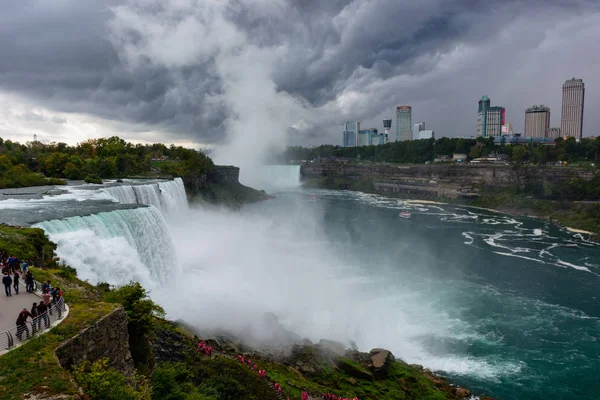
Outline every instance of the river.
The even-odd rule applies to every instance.
[[[298,179],[298,167],[269,167],[259,174],[241,177],[241,182],[265,188],[277,198],[245,206],[238,213],[218,208],[189,208],[181,181],[138,184],[129,181],[105,190],[92,185],[70,187],[66,194],[38,199],[0,201],[0,218],[42,227],[58,245],[59,257],[77,269],[79,278],[119,285],[136,279],[151,290],[151,296],[166,308],[169,318],[182,318],[200,327],[222,327],[264,337],[272,334],[257,322],[266,311],[276,314],[283,326],[314,341],[324,338],[355,342],[363,350],[383,346],[409,363],[418,363],[447,376],[453,382],[498,399],[596,399],[596,377],[600,372],[600,310],[597,297],[600,287],[600,246],[581,235],[543,221],[462,206],[392,199],[356,192],[301,189]],[[400,211],[410,212],[411,219],[399,218]],[[131,203],[152,205],[133,209]]]

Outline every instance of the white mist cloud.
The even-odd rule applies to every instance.
[[[241,167],[247,176],[261,173],[257,169],[271,152],[282,150],[287,144],[287,130],[294,124],[305,124],[311,111],[309,106],[287,93],[278,90],[272,76],[278,62],[287,55],[288,49],[285,45],[273,47],[263,47],[249,42],[247,34],[234,25],[225,15],[236,5],[234,1],[201,1],[183,0],[167,3],[159,1],[131,0],[124,5],[113,8],[114,17],[110,24],[111,40],[123,58],[133,67],[147,62],[168,68],[197,66],[203,64],[211,64],[211,70],[222,82],[222,92],[209,94],[209,105],[227,106],[227,118],[224,124],[226,137],[223,146],[217,148],[214,154],[215,161],[220,164],[233,164]],[[254,0],[251,8],[256,17],[264,18],[284,11],[282,1],[264,1]],[[198,114],[208,114],[216,110],[209,109],[198,110]]]

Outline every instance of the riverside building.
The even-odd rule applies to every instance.
[[[543,105],[536,105],[526,109],[525,120],[524,136],[531,138],[540,138],[547,137],[548,131],[550,127],[550,109]]]
[[[584,109],[585,86],[583,80],[581,79],[572,78],[564,83],[562,91],[562,103],[561,126],[561,134],[565,137],[573,137],[579,140],[582,138],[583,115]]]
[[[478,103],[477,126],[477,136],[488,137],[497,137],[502,135],[502,127],[505,122],[505,108],[500,106],[491,106],[491,101],[487,95],[484,95]]]
[[[343,128],[343,136],[342,147],[356,147],[358,142],[358,134],[360,130],[360,120],[355,122],[348,122],[344,123]]]
[[[396,111],[396,119],[397,117],[396,127],[397,131],[396,136],[396,141],[404,141],[412,139],[412,108],[409,106],[397,106]]]

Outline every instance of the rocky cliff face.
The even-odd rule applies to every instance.
[[[415,194],[426,197],[437,197],[456,198],[461,188],[483,188],[487,186],[511,188],[522,188],[528,183],[547,183],[556,184],[576,177],[588,180],[594,176],[594,172],[575,168],[553,167],[544,168],[522,166],[518,168],[504,165],[457,165],[453,164],[421,165],[373,164],[356,164],[331,162],[303,164],[301,168],[301,175],[304,181],[316,181],[318,186],[322,186],[369,191],[379,193]]]
[[[197,202],[213,204],[220,204],[238,207],[244,203],[263,200],[269,198],[264,191],[259,191],[243,185],[239,181],[239,168],[234,166],[216,166],[205,174],[197,176],[182,177],[188,198],[192,202]]]
[[[119,307],[109,314],[104,317],[93,325],[79,332],[79,334],[61,344],[55,351],[57,357],[61,366],[67,370],[85,360],[93,362],[101,358],[109,358],[110,366],[117,369],[122,372],[127,376],[132,376],[134,372],[134,365],[129,348],[128,323],[127,317],[123,308]]]

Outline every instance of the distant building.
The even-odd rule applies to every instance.
[[[435,138],[435,132],[432,130],[423,130],[418,132],[418,140],[427,139]]]
[[[562,103],[561,126],[561,134],[565,137],[573,137],[577,139],[582,139],[583,116],[584,108],[585,86],[582,79],[573,78],[564,83],[562,91]]]
[[[547,136],[548,130],[550,127],[550,109],[543,105],[538,106],[536,105],[526,109],[525,120],[524,136],[531,138],[542,138]]]
[[[547,130],[547,134],[546,137],[555,139],[559,137],[561,137],[561,128],[555,127],[554,128],[550,128]]]
[[[355,122],[346,122],[343,126],[343,138],[342,147],[353,147],[357,146],[358,142],[358,133],[360,130],[360,120]]]
[[[383,120],[384,132],[384,144],[388,143],[390,140],[390,133],[391,129],[392,119],[385,119]]]
[[[370,129],[365,129],[359,130],[358,139],[358,146],[367,146],[375,144],[374,141],[374,137],[378,145],[379,143],[379,137],[378,130],[375,128],[368,128]]]
[[[513,128],[511,123],[505,123],[502,127],[501,129],[502,135],[512,135],[513,133]]]
[[[467,160],[467,154],[461,153],[453,153],[452,160],[452,161],[459,162],[463,162]]]
[[[419,137],[419,132],[425,130],[425,122],[421,122],[419,123],[413,124],[412,131],[412,138],[414,139],[418,139]]]
[[[511,144],[525,144],[534,143],[553,146],[555,143],[553,138],[547,137],[535,137],[537,138],[530,137],[526,137],[518,136],[512,135],[514,136],[506,136],[498,137],[494,139],[494,144],[500,145]]]
[[[397,120],[396,125],[396,141],[404,141],[412,139],[412,108],[409,106],[397,106],[396,111],[396,116]]]
[[[484,95],[478,103],[477,126],[477,136],[490,137],[494,137],[501,136],[502,132],[502,126],[505,122],[505,108],[498,106],[490,106],[491,102],[488,96]]]

